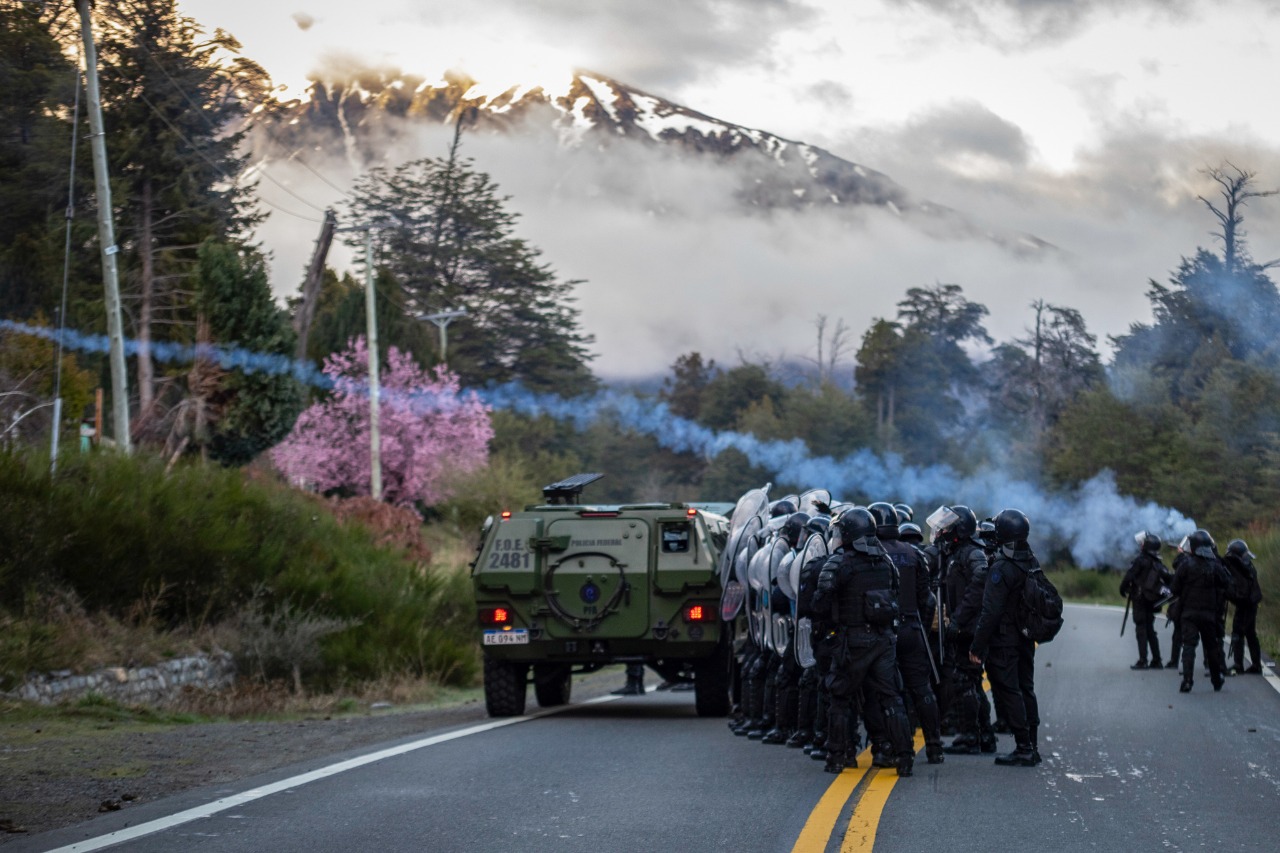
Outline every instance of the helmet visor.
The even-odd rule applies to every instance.
[[[1144,530],[1136,533],[1134,537],[1134,541],[1140,548],[1144,546],[1148,533]]]
[[[959,520],[959,516],[949,507],[945,506],[940,506],[926,519],[926,523],[934,535],[952,526]]]

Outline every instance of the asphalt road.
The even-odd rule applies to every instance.
[[[339,772],[315,763],[213,790],[198,791],[8,845],[12,851],[102,848],[132,851],[459,851],[513,849],[528,851],[789,850],[824,849],[796,844],[804,832],[809,839],[826,802],[833,826],[819,832],[828,849],[898,851],[1238,851],[1278,850],[1273,810],[1280,801],[1280,693],[1262,676],[1236,676],[1217,694],[1199,668],[1194,692],[1180,695],[1175,670],[1131,672],[1136,650],[1129,630],[1119,638],[1120,611],[1072,605],[1064,632],[1038,654],[1037,687],[1042,709],[1041,749],[1046,761],[1038,768],[997,768],[989,756],[951,757],[940,767],[918,762],[916,776],[901,780],[868,772],[854,788],[847,770],[843,785],[800,752],[734,738],[721,720],[696,718],[691,693],[663,693],[573,706],[561,712],[481,731],[449,729],[392,745],[380,760],[341,755],[359,765]],[[167,819],[173,825],[130,839],[104,834]],[[170,816],[203,806],[208,816],[177,822]],[[322,777],[306,782],[297,775],[311,770]],[[1158,621],[1166,650],[1169,631]]]

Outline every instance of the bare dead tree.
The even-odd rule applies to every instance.
[[[1219,185],[1223,204],[1222,208],[1202,196],[1197,196],[1220,223],[1221,231],[1213,234],[1222,241],[1224,266],[1227,272],[1234,272],[1240,262],[1241,248],[1246,233],[1242,226],[1243,220],[1243,208],[1249,199],[1269,197],[1280,193],[1280,189],[1259,190],[1252,187],[1257,172],[1241,169],[1228,161],[1224,161],[1223,165],[1200,170]]]
[[[816,359],[806,358],[805,360],[815,364],[818,370],[820,384],[829,380],[834,374],[835,366],[847,354],[850,344],[848,337],[849,329],[842,318],[838,318],[829,342],[825,341],[829,318],[824,314],[818,314],[814,322],[817,333]]]

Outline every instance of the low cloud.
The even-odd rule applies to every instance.
[[[1063,41],[1077,34],[1096,16],[1114,13],[1121,5],[1105,0],[884,0],[889,6],[926,9],[946,18],[967,32],[984,40],[1008,48]],[[1143,9],[1154,14],[1176,16],[1185,14],[1196,4],[1196,0],[1133,0],[1123,5],[1125,10]]]

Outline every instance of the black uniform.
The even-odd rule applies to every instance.
[[[1183,554],[1173,580],[1172,592],[1180,599],[1180,624],[1182,644],[1182,692],[1190,691],[1193,681],[1197,640],[1203,642],[1206,661],[1215,690],[1219,690],[1224,682],[1224,657],[1222,651],[1223,634],[1220,613],[1225,602],[1228,583],[1227,569],[1209,548],[1199,548],[1195,554]]]
[[[1223,559],[1232,576],[1232,600],[1235,610],[1232,626],[1231,649],[1235,671],[1260,674],[1262,670],[1260,644],[1256,629],[1258,607],[1262,600],[1262,592],[1258,581],[1257,568],[1248,556],[1242,558],[1229,551]],[[1251,665],[1246,671],[1243,664],[1244,648],[1247,643]]]
[[[898,764],[899,775],[910,775],[913,758],[912,743],[903,702],[897,689],[895,612],[898,583],[896,569],[873,536],[856,541],[845,553],[828,558],[820,574],[813,604],[816,611],[829,614],[836,631],[830,672],[826,678],[830,696],[827,733],[828,769],[834,771],[857,764],[849,744],[848,731],[855,697],[864,684],[877,697]]]
[[[974,632],[971,652],[985,660],[986,671],[996,701],[1016,741],[1016,754],[1038,764],[1038,702],[1034,691],[1035,643],[1021,634],[1017,624],[1019,602],[1029,573],[1040,569],[1038,561],[1024,541],[1000,548],[987,573],[982,608]],[[1027,763],[1021,760],[1010,763]]]
[[[1163,666],[1158,637],[1154,624],[1162,589],[1167,589],[1172,582],[1172,575],[1157,556],[1144,549],[1135,558],[1120,585],[1120,594],[1131,599],[1134,628],[1139,654],[1135,669],[1158,668]],[[1171,650],[1171,657],[1176,656],[1177,650]]]
[[[899,572],[899,606],[900,620],[897,633],[897,666],[906,690],[910,694],[926,744],[926,755],[931,763],[941,762],[942,751],[939,707],[931,684],[934,668],[928,635],[935,603],[929,589],[928,567],[923,554],[913,546],[899,539],[897,528],[877,528],[882,546]]]
[[[990,703],[982,684],[982,666],[972,664],[968,657],[978,616],[981,611],[988,569],[986,556],[980,544],[967,538],[944,553],[943,592],[949,618],[947,655],[949,674],[953,681],[951,701],[956,711],[956,725],[959,736],[947,750],[953,752],[995,752],[996,738],[992,728]]]

